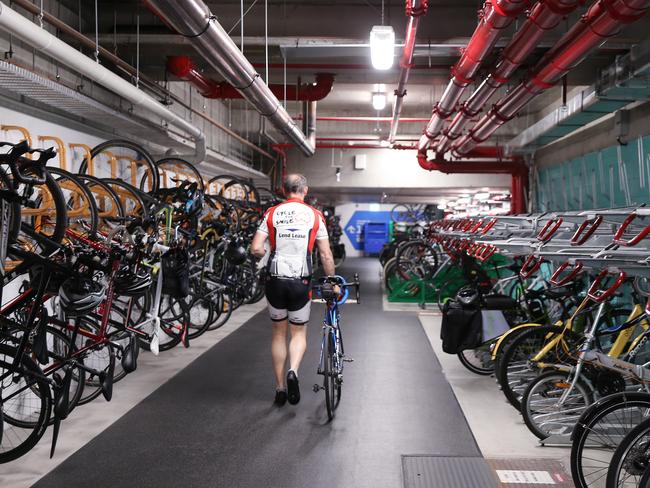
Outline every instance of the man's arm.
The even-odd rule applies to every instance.
[[[329,239],[325,238],[326,239],[317,239],[316,242],[324,272],[327,276],[331,276],[335,275],[335,270],[334,259],[330,247],[329,243]]]
[[[257,231],[254,236],[251,245],[251,252],[256,258],[260,259],[264,257],[266,253],[266,248],[265,250],[264,244],[268,236],[265,232]]]

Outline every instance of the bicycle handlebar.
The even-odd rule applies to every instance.
[[[42,171],[45,168],[47,161],[55,157],[57,153],[54,148],[42,149],[31,149],[25,140],[16,144],[6,143],[0,143],[0,147],[9,145],[13,147],[9,152],[0,156],[0,164],[8,164],[16,181],[29,185],[39,185],[45,183],[45,176],[29,177],[22,174],[20,168],[19,163],[23,154],[38,154],[39,158],[34,162],[39,166]]]

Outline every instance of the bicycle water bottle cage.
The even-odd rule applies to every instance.
[[[577,246],[582,245],[591,237],[601,224],[603,220],[602,215],[598,215],[591,219],[586,219],[578,228],[570,240],[571,246]]]
[[[624,235],[630,226],[637,217],[637,213],[636,212],[629,215],[623,222],[617,231],[614,237],[613,242],[619,245],[627,247],[635,246],[642,240],[650,234],[650,224],[646,225],[645,228],[638,230],[637,233],[628,239],[624,239]]]
[[[609,288],[605,289],[600,288],[601,283],[607,276],[611,274],[609,269],[606,268],[599,273],[591,285],[587,294],[590,299],[598,303],[601,303],[612,297],[617,290],[625,281],[627,277],[625,271],[620,271],[615,281]]]
[[[550,279],[550,284],[557,286],[563,286],[573,281],[576,276],[581,272],[583,268],[583,264],[577,260],[573,265],[568,262],[561,264],[555,271]],[[570,267],[572,268],[568,273],[563,276],[563,273]]]
[[[558,218],[552,219],[547,222],[537,236],[537,239],[545,243],[552,239],[553,236],[557,231],[563,223],[563,219],[559,216]]]
[[[542,257],[536,257],[533,255],[529,255],[526,259],[522,265],[519,273],[521,278],[528,279],[538,271],[543,261]]]

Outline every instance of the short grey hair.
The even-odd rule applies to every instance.
[[[297,174],[290,174],[285,177],[283,183],[283,188],[286,195],[291,194],[289,193],[298,194],[305,193],[308,187],[306,178],[304,175],[295,173]]]

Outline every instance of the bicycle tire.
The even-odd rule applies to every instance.
[[[221,327],[228,321],[231,316],[234,309],[229,294],[225,293],[220,293],[221,312],[220,313],[215,320],[209,327],[208,330],[211,331],[215,330]]]
[[[539,371],[530,369],[529,360],[539,352],[547,341],[564,331],[564,326],[538,326],[532,325],[529,329],[518,333],[504,350],[497,366],[496,377],[501,389],[507,400],[516,410],[521,411],[521,399],[529,383],[539,375]],[[521,367],[526,369],[520,371]]]
[[[470,371],[475,374],[483,376],[488,376],[493,374],[495,370],[495,365],[491,358],[491,354],[489,349],[492,342],[489,342],[477,348],[463,351],[457,353],[457,356],[463,366]],[[479,365],[475,364],[470,358],[470,354],[479,352],[482,355],[476,359],[482,362],[486,360],[489,361]]]
[[[82,174],[77,174],[77,178],[81,180],[86,186],[93,197],[98,213],[98,230],[105,233],[110,232],[116,225],[121,224],[126,215],[123,206],[117,193],[107,184],[100,179],[90,175]]]
[[[528,386],[521,400],[521,411],[525,424],[532,433],[542,441],[555,433],[548,427],[545,429],[535,416],[538,411],[539,406],[535,405],[536,397],[533,395],[538,395],[546,399],[551,399],[552,406],[556,403],[552,401],[558,399],[562,396],[564,389],[568,388],[570,384],[569,380],[571,379],[569,373],[561,371],[550,371],[540,375],[533,381]],[[585,382],[578,378],[575,387],[584,404],[583,408],[585,409],[593,403],[593,393]],[[575,415],[569,415],[563,431],[558,434],[566,435],[573,431],[575,422],[571,423],[571,418]],[[552,409],[560,415],[567,415],[553,406]],[[551,394],[555,394],[555,397],[551,398]],[[579,406],[568,409],[579,408]],[[565,431],[568,428],[570,432]]]
[[[82,234],[92,234],[96,233],[99,223],[99,218],[96,200],[84,182],[74,174],[59,168],[48,168],[48,172],[53,175],[55,180],[63,192],[64,190],[68,190],[72,193],[68,198],[64,193],[64,198],[66,202],[66,210],[69,224],[69,228],[73,228],[73,220],[79,210],[75,208],[75,196],[74,191],[77,192],[76,198],[83,196],[88,206],[87,210],[89,215],[85,227],[82,225],[81,229],[73,229]],[[72,187],[77,187],[73,192]]]
[[[21,219],[23,223],[31,227],[34,233],[41,235],[57,243],[61,243],[64,237],[68,224],[66,205],[62,191],[52,175],[46,170],[36,163],[27,163],[21,168],[21,172],[27,177],[32,173],[38,176],[42,174],[45,180],[44,185],[36,185],[32,188],[43,188],[38,196],[31,200],[32,204],[29,209],[25,209],[21,208]],[[43,223],[38,224],[38,218],[36,213],[38,209],[36,205],[44,204],[49,205],[45,208],[56,213],[55,217],[50,225],[51,226],[51,232],[40,232],[43,228]],[[52,202],[44,201],[42,194],[46,190]],[[21,230],[21,238],[26,236]],[[19,187],[17,192],[21,193],[21,188]],[[53,208],[49,206],[53,204]]]
[[[212,301],[202,296],[195,296],[192,301],[189,307],[190,312],[189,315],[188,331],[187,335],[190,340],[196,339],[209,330],[209,326],[213,321],[214,310],[213,312],[214,305]],[[205,313],[199,316],[196,312],[202,311],[203,309]]]
[[[118,148],[127,149],[135,152],[138,156],[138,162],[143,163],[146,167],[146,171],[152,176],[147,180],[145,174],[136,185],[140,190],[152,193],[155,193],[159,188],[160,184],[155,163],[148,151],[138,144],[127,140],[118,139],[114,139],[103,142],[91,149],[91,157],[94,161],[96,157],[105,152],[111,152],[110,149],[114,152]],[[85,158],[81,164],[78,173],[83,174],[88,174],[88,162]],[[145,187],[145,180],[150,183],[150,188]],[[99,176],[95,174],[91,176]],[[121,175],[114,175],[118,177]]]
[[[648,486],[647,481],[642,480],[644,477],[650,479],[647,447],[650,440],[650,419],[646,419],[629,432],[623,439],[614,452],[607,473],[606,486],[613,488],[643,488]],[[634,484],[619,485],[620,476],[622,472],[626,472],[626,477],[624,481],[632,481]],[[643,447],[636,447],[642,438],[646,438]]]
[[[0,464],[12,461],[22,456],[31,450],[38,442],[46,431],[52,408],[52,403],[49,385],[43,377],[42,371],[35,362],[28,357],[24,356],[21,362],[21,371],[30,373],[34,376],[29,380],[31,386],[26,386],[40,401],[38,416],[33,423],[34,427],[26,438],[10,449],[7,445],[8,433],[11,426],[7,426],[6,417],[7,401],[0,401],[2,416],[4,420],[2,443],[0,447]],[[13,361],[4,360],[3,356],[14,358],[16,353],[16,349],[5,344],[0,344],[0,371],[10,368]]]
[[[18,237],[20,230],[20,225],[21,221],[20,214],[21,208],[20,204],[17,200],[10,202],[5,202],[6,204],[7,214],[5,218],[8,220],[7,233],[7,240],[5,248],[15,243]],[[0,168],[0,188],[14,192],[15,190],[13,183],[3,168]]]
[[[334,355],[336,354],[333,335],[332,331],[328,331],[326,339],[327,343],[326,350],[326,355],[324,359],[324,387],[326,402],[327,417],[330,421],[334,419],[335,415],[335,387],[334,368],[335,370]]]
[[[184,170],[180,173],[186,177],[182,180],[187,181],[187,176],[192,177],[189,181],[197,183],[198,188],[201,192],[205,192],[205,186],[203,178],[195,166],[189,162],[183,159],[175,157],[166,157],[155,162],[159,180],[160,181],[159,188],[168,188],[164,180],[162,172],[167,171],[165,167],[171,165],[181,166]],[[169,171],[174,171],[174,169],[170,169]]]
[[[650,394],[643,392],[624,392],[613,394],[598,400],[585,411],[576,424],[572,434],[571,463],[571,474],[576,488],[590,488],[589,473],[585,473],[583,459],[583,453],[586,448],[593,452],[593,445],[598,445],[598,452],[605,457],[598,467],[590,454],[587,458],[590,464],[586,467],[594,467],[598,477],[602,477],[602,472],[608,469],[615,449],[618,443],[614,442],[607,442],[608,437],[598,433],[597,428],[599,424],[611,414],[617,419],[617,434],[626,433],[630,431],[644,419],[640,412],[650,412]],[[637,409],[641,418],[624,432],[620,430],[620,417],[617,412],[626,409]],[[637,419],[630,414],[623,412],[623,418],[629,417],[632,422]],[[597,434],[592,438],[591,433]],[[608,453],[612,454],[607,458]]]

